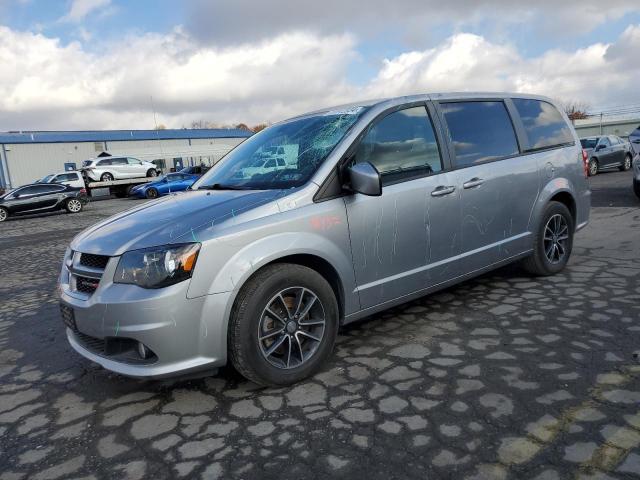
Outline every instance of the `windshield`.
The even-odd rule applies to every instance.
[[[366,110],[363,106],[346,110],[331,111],[278,124],[259,132],[236,147],[194,185],[193,189],[218,188],[255,189],[286,189],[300,186],[306,183],[339,142]]]
[[[591,148],[595,148],[597,144],[598,140],[598,138],[590,138],[586,139],[582,139],[580,140],[582,147],[586,149]]]
[[[53,179],[54,175],[48,175],[37,181],[37,183],[47,183],[51,180]]]

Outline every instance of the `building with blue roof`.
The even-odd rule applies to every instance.
[[[79,168],[83,160],[106,154],[132,157],[155,162],[164,171],[200,164],[211,165],[215,163],[230,150],[250,136],[252,132],[241,129],[167,129],[163,130],[62,131],[36,131],[0,132],[0,188],[11,188],[32,182],[49,174]]]

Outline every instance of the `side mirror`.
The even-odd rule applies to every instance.
[[[380,196],[382,193],[382,183],[380,174],[376,168],[369,162],[363,162],[353,165],[348,169],[351,188],[355,192],[370,196]]]

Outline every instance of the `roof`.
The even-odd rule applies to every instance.
[[[189,139],[216,138],[246,138],[252,135],[252,132],[241,129],[167,129],[163,130],[122,130],[68,131],[33,131],[11,132],[0,132],[0,144],[75,143],[84,142],[150,140]]]

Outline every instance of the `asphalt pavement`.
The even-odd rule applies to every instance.
[[[91,203],[81,215],[57,214],[6,221],[0,231],[0,480],[75,478],[352,478],[579,479],[640,478],[640,202],[631,191],[631,172],[611,172],[592,177],[593,203],[590,226],[578,233],[570,263],[564,272],[551,278],[532,278],[513,265],[372,317],[342,329],[334,357],[318,375],[290,388],[258,388],[227,367],[214,376],[190,380],[140,381],[110,373],[80,357],[68,346],[59,314],[55,288],[62,255],[73,236],[83,228],[137,203],[131,200],[113,200]]]

